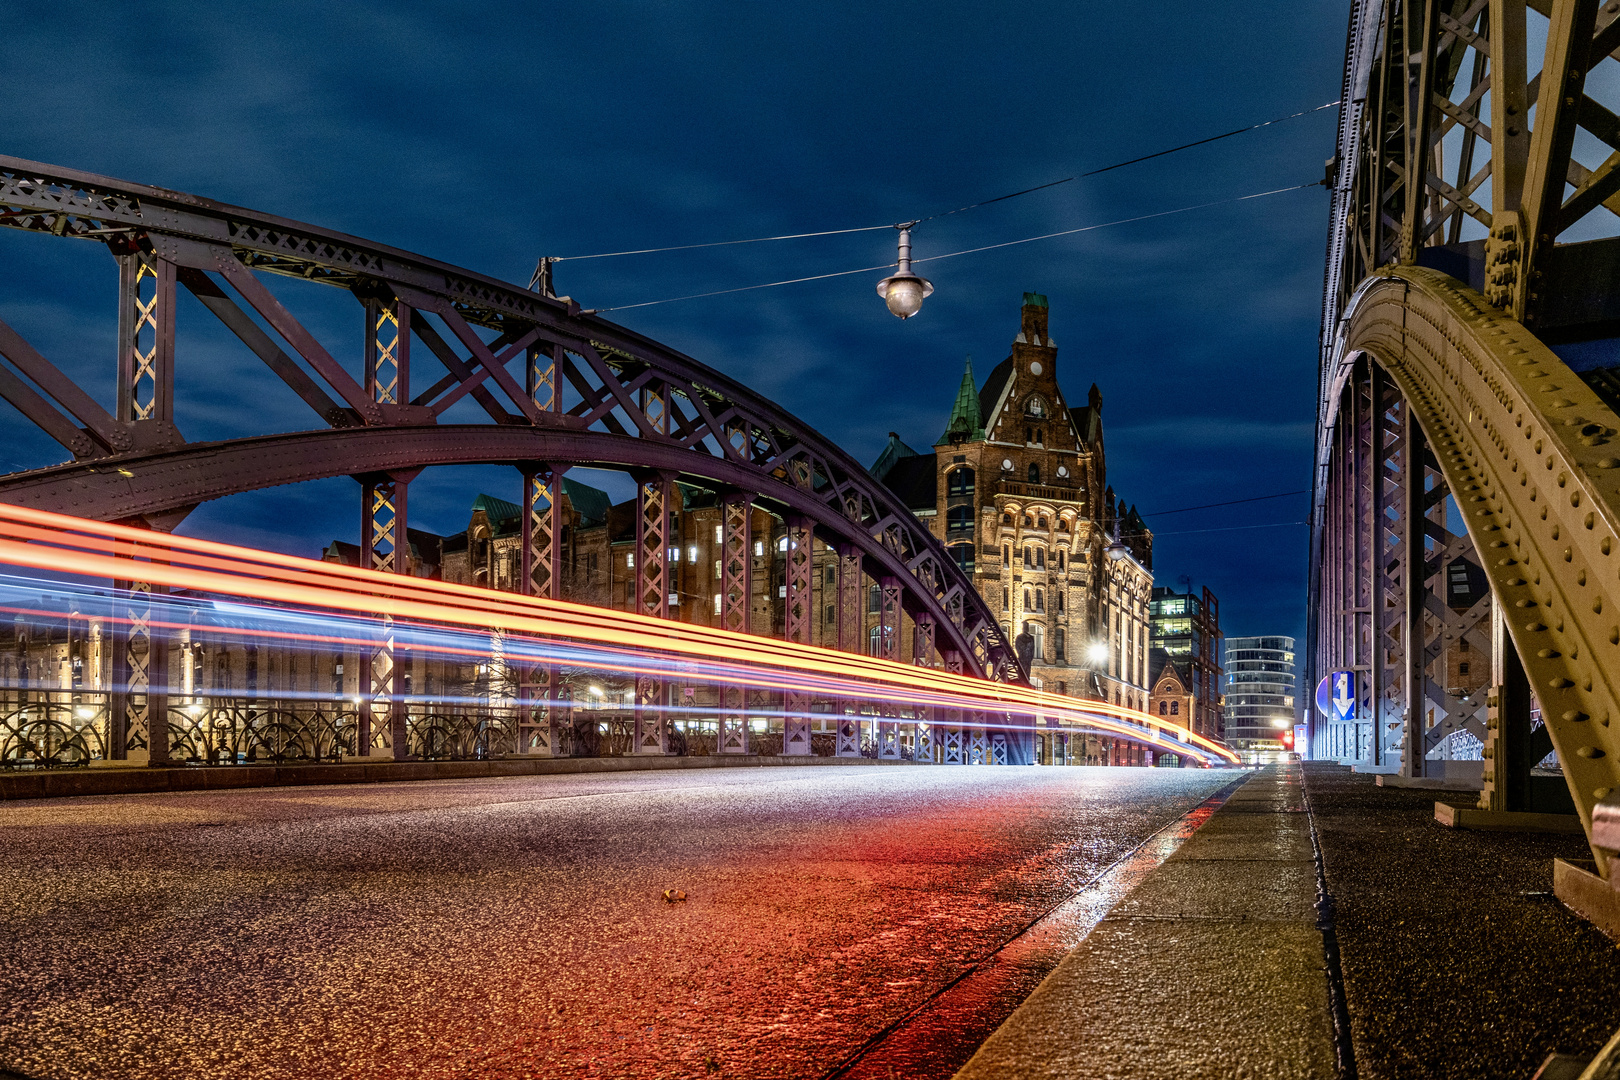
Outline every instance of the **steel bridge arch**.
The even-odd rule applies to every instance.
[[[1437,270],[1397,266],[1361,284],[1343,317],[1325,394],[1331,404],[1317,446],[1317,466],[1325,471],[1345,466],[1343,433],[1350,429],[1354,382],[1362,372],[1375,383],[1380,372],[1391,381],[1412,424],[1399,438],[1418,437],[1433,452],[1428,467],[1441,473],[1441,483],[1414,488],[1403,475],[1393,495],[1409,501],[1402,514],[1380,507],[1373,515],[1391,534],[1395,584],[1427,599],[1422,583],[1437,571],[1433,564],[1411,575],[1414,556],[1428,563],[1410,526],[1427,518],[1413,499],[1452,492],[1485,574],[1510,647],[1526,673],[1583,819],[1590,823],[1592,807],[1620,784],[1620,564],[1620,418],[1573,371],[1522,325],[1485,302],[1484,297]],[[1428,644],[1410,615],[1394,635],[1368,618],[1373,654],[1398,642],[1408,684],[1399,738],[1407,772],[1431,725],[1424,723],[1423,696],[1412,691],[1427,664],[1413,651]],[[1329,484],[1320,484],[1312,521],[1319,548],[1330,523]],[[1379,727],[1392,724],[1385,701],[1371,709]],[[1385,606],[1389,597],[1373,594],[1371,607]],[[1418,449],[1408,440],[1400,454]]]
[[[1466,729],[1484,742],[1482,810],[1558,810],[1552,793],[1532,783],[1531,767],[1554,749],[1589,839],[1594,805],[1617,792],[1620,659],[1620,415],[1620,380],[1612,370],[1578,373],[1559,356],[1570,346],[1614,340],[1620,315],[1620,114],[1609,81],[1591,73],[1620,55],[1620,7],[1591,0],[1352,0],[1337,145],[1326,180],[1332,194],[1321,326],[1305,690],[1330,671],[1351,669],[1360,675],[1349,720],[1312,718],[1312,754],[1419,777],[1438,741]],[[1449,661],[1462,645],[1491,668],[1483,704]],[[1545,49],[1530,48],[1532,16],[1546,19]],[[1532,730],[1535,701],[1545,726]]]
[[[926,525],[843,451],[775,403],[690,357],[558,298],[374,242],[191,195],[0,156],[0,225],[61,238],[106,243],[120,265],[117,407],[110,412],[1,321],[0,395],[72,454],[71,463],[0,476],[0,500],[105,519],[175,520],[199,501],[300,479],[349,474],[368,484],[366,498],[388,508],[414,469],[433,464],[492,461],[526,465],[525,506],[559,500],[561,466],[598,464],[657,476],[638,491],[687,475],[717,487],[733,508],[753,500],[788,512],[840,546],[841,560],[882,577],[885,628],[901,609],[929,622],[923,644],[974,675],[1022,681],[1025,675],[995,616]],[[188,443],[174,422],[174,299],[188,289],[331,428],[206,444]],[[357,380],[258,279],[262,272],[347,289],[365,310],[364,376]],[[411,343],[442,365],[444,376],[413,398],[409,384]],[[488,425],[440,424],[440,414],[466,398],[490,415]],[[525,366],[521,379],[507,369],[516,360]]]
[[[754,470],[721,458],[694,459],[690,451],[609,433],[478,425],[444,425],[431,427],[375,427],[334,429],[191,444],[179,449],[51,467],[18,478],[3,489],[5,502],[100,520],[160,518],[227,495],[340,476],[380,474],[433,466],[479,464],[549,467],[560,465],[665,470],[721,491],[762,487]],[[856,546],[877,576],[911,576],[912,570],[896,553],[849,518],[824,516],[815,526],[824,542]],[[826,507],[814,494],[787,484],[776,484],[758,492],[753,502],[781,516],[813,516]],[[907,613],[932,618],[938,626],[953,626],[944,602],[948,595],[942,588],[931,595],[918,589],[904,595]],[[971,650],[970,642],[945,630],[938,646]]]

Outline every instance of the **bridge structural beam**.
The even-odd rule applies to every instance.
[[[891,576],[884,576],[879,583],[880,606],[876,653],[883,659],[897,662],[900,658],[902,635],[902,611],[901,600],[903,585],[900,580]],[[899,709],[889,702],[879,702],[875,717],[877,750],[879,758],[898,759],[901,755]]]
[[[119,301],[117,377],[117,420],[128,422],[172,426],[174,393],[175,265],[147,250],[132,248],[119,255]]]
[[[914,761],[932,761],[934,757],[934,710],[932,706],[918,705],[913,707],[914,730],[912,751]],[[922,667],[933,667],[935,651],[935,626],[932,618],[924,613],[915,619],[914,642],[914,662]]]
[[[722,538],[722,628],[737,633],[751,633],[752,565],[752,493],[728,492],[721,496]],[[717,750],[721,753],[744,754],[749,752],[748,715],[748,689],[743,686],[723,684],[720,688],[721,706],[718,723]]]
[[[864,630],[866,603],[862,554],[854,545],[839,545],[836,581],[837,595],[835,616],[837,620],[837,644],[840,651],[864,654],[866,647]],[[859,757],[861,750],[861,721],[859,702],[852,706],[847,704],[836,735],[835,755],[842,757]]]
[[[637,473],[637,532],[635,589],[635,610],[641,615],[668,619],[670,595],[673,585],[668,571],[672,501],[677,497],[674,485],[675,474],[667,472]],[[667,687],[663,680],[654,676],[637,675],[633,743],[636,753],[665,754],[668,750]]]
[[[154,608],[153,596],[167,592],[165,587],[138,580],[114,582],[116,594],[121,597],[122,617],[115,625],[112,635],[112,691],[109,702],[109,758],[158,765],[166,764],[170,757],[167,682],[168,661],[167,636],[153,627]]]
[[[361,698],[357,728],[355,755],[370,758],[388,750],[397,761],[409,756],[404,695],[404,666],[398,662],[392,616],[381,616],[377,640],[362,653],[359,685]],[[399,473],[367,475],[359,478],[362,485],[361,566],[384,573],[409,574],[408,519],[408,485],[419,469]]]
[[[528,465],[522,471],[523,492],[519,587],[526,595],[561,600],[562,484],[567,465]],[[518,753],[545,756],[566,756],[565,733],[558,721],[558,670],[555,665],[525,658],[518,661],[519,687]]]
[[[814,565],[814,545],[813,522],[800,515],[789,515],[785,521],[787,544],[785,571],[784,636],[789,643],[811,645],[815,609],[813,591]],[[784,695],[782,754],[793,756],[811,754],[812,698],[807,690],[790,688]]]

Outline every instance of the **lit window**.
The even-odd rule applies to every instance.
[[[717,559],[714,562],[714,576],[715,580],[722,580],[722,564],[721,560]]]
[[[635,565],[635,557],[633,552],[631,552],[626,554],[626,566],[633,569]]]
[[[677,547],[672,547],[668,549],[667,556],[669,561],[672,565],[680,563],[680,549]]]
[[[788,549],[788,537],[785,535],[779,539],[777,546],[777,550],[782,553],[785,553]]]
[[[672,607],[680,605],[679,594],[675,592],[668,593],[668,605]]]
[[[722,594],[716,593],[713,598],[714,602],[714,610],[717,615],[722,614]]]
[[[754,540],[754,556],[758,557],[762,557],[764,552],[762,540]]]
[[[1179,715],[1179,702],[1170,702],[1170,709],[1171,715]]]
[[[1168,711],[1168,703],[1163,701],[1159,702],[1159,715],[1167,715]]]
[[[786,584],[779,586],[779,590],[778,594],[779,598],[785,598],[787,594],[787,589]]]
[[[692,564],[696,564],[698,560],[698,548],[695,544],[688,547],[688,561]]]
[[[723,527],[717,524],[715,527],[715,538],[714,542],[717,544],[723,543]]]

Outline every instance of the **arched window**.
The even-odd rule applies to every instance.
[[[1011,561],[1011,549],[1010,544],[1004,544],[1003,546],[1002,553],[1003,563],[1010,565]]]
[[[1030,589],[1026,588],[1024,591],[1024,610],[1028,611],[1033,610],[1032,599],[1032,594]]]
[[[948,507],[946,518],[948,534],[971,534],[974,527],[974,508],[970,505]]]
[[[1028,481],[1032,484],[1038,484],[1041,482],[1039,465],[1031,463],[1028,468]]]
[[[877,614],[881,613],[882,599],[880,586],[874,584],[869,588],[868,613]]]
[[[1057,570],[1062,571],[1065,567],[1065,554],[1064,549],[1057,549],[1056,553],[1056,560]]]
[[[963,572],[969,574],[973,573],[975,568],[975,545],[971,543],[951,545],[950,550],[954,560]]]
[[[1034,640],[1034,656],[1038,661],[1044,659],[1044,629],[1041,625],[1032,623],[1028,628]]]
[[[961,467],[951,471],[947,476],[947,493],[951,496],[970,496],[974,494],[976,474],[971,467]]]
[[[1066,593],[1060,589],[1055,592],[1056,611],[1060,614],[1065,613],[1065,599]]]
[[[1044,600],[1044,590],[1040,588],[1035,588],[1035,606],[1034,610],[1041,612],[1045,611]]]
[[[1179,702],[1171,702],[1171,706],[1170,711],[1172,715],[1179,715]]]
[[[1045,550],[1038,547],[1034,549],[1035,559],[1035,568],[1043,570],[1046,568]]]
[[[1160,701],[1158,710],[1160,715],[1166,715],[1168,711],[1168,703],[1164,701]]]
[[[1060,663],[1066,662],[1066,632],[1064,628],[1059,627],[1054,630],[1054,643],[1056,660]],[[1064,688],[1060,683],[1060,694]]]

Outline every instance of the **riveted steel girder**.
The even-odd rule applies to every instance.
[[[700,362],[559,299],[385,245],[182,193],[0,155],[0,225],[53,237],[96,240],[190,290],[327,423],[343,432],[384,433],[361,455],[399,470],[455,461],[552,461],[663,470],[720,481],[813,520],[823,537],[856,543],[875,576],[899,575],[905,583],[905,608],[938,617],[943,643],[961,647],[971,670],[999,680],[1025,677],[991,612],[925,525],[855,461],[781,407]],[[340,462],[316,433],[244,439],[239,449],[275,459],[256,466],[226,444],[186,444],[166,421],[156,433],[113,419],[11,330],[0,324],[0,393],[87,466],[73,481],[59,467],[0,477],[0,499],[106,519],[148,513],[128,506],[189,507],[204,499],[314,476],[389,471]],[[368,372],[363,387],[260,279],[264,272],[347,289],[366,307]],[[412,398],[406,376],[413,338],[447,374]],[[494,423],[484,430],[440,426],[440,416],[463,397],[478,403]],[[634,440],[605,457],[548,453],[543,447],[588,437]],[[308,370],[226,293],[227,286],[253,309]],[[527,360],[527,378],[518,381],[505,368],[520,355]],[[114,485],[95,478],[109,468]]]
[[[1620,786],[1620,423],[1620,418],[1526,327],[1488,304],[1483,296],[1437,270],[1399,266],[1367,280],[1350,301],[1336,341],[1323,397],[1334,402],[1363,357],[1377,364],[1395,382],[1457,503],[1507,631],[1535,694],[1582,820],[1589,832],[1593,805]],[[1319,466],[1329,466],[1339,417],[1331,411],[1317,450]],[[1327,531],[1318,524],[1315,542],[1320,545]]]

